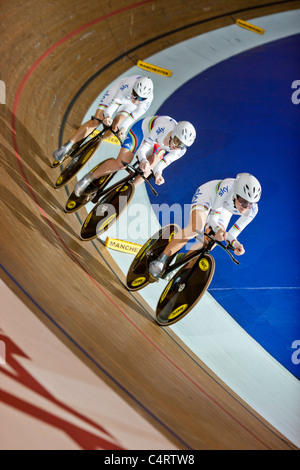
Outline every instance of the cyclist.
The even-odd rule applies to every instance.
[[[247,225],[254,219],[258,212],[258,202],[261,196],[261,186],[258,180],[252,175],[248,173],[239,173],[236,178],[227,178],[223,180],[212,180],[200,186],[197,190],[192,200],[189,224],[182,230],[176,233],[175,237],[167,246],[162,254],[149,265],[149,273],[156,279],[160,278],[167,263],[171,255],[176,253],[183,248],[188,241],[197,235],[197,231],[202,232],[205,230],[212,231],[218,241],[228,241],[233,247],[235,255],[241,255],[245,253],[244,247],[237,239],[238,236]],[[227,233],[226,230],[232,215],[238,215],[240,216]],[[193,247],[193,249],[199,248],[199,244]],[[208,243],[204,238],[203,243]]]
[[[136,121],[148,110],[153,100],[153,82],[149,77],[136,76],[126,77],[119,80],[108,89],[103,96],[98,107],[95,117],[102,121],[106,126],[111,126],[115,132],[119,131],[118,134],[122,140],[124,138],[127,130]],[[63,162],[66,154],[72,147],[76,143],[80,142],[99,126],[99,121],[92,119],[82,125],[73,135],[67,143],[63,145],[53,153],[54,161]]]
[[[97,179],[107,174],[120,170],[124,168],[122,162],[130,163],[135,154],[140,162],[140,167],[146,177],[153,171],[155,179],[155,183],[159,185],[164,183],[164,179],[162,175],[163,171],[169,164],[183,156],[186,152],[186,147],[190,147],[193,143],[196,137],[196,132],[194,126],[187,121],[182,121],[178,122],[169,116],[151,116],[143,119],[134,124],[128,133],[126,138],[123,143],[117,159],[108,160],[101,165],[96,171],[87,173],[75,186],[74,192],[77,197],[81,196],[88,185]],[[144,180],[138,176],[134,183],[137,186]]]

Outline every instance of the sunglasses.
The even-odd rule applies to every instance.
[[[184,143],[182,143],[180,139],[176,136],[174,136],[172,140],[173,140],[173,144],[175,148],[183,148],[185,147]]]
[[[242,207],[246,209],[249,208],[250,208],[255,204],[253,203],[252,203],[246,200],[240,196],[237,196],[237,199]]]
[[[132,91],[132,96],[135,100],[142,101],[146,100],[148,98],[143,98],[138,95],[135,91]]]

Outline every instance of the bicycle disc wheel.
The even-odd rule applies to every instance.
[[[207,254],[202,257],[193,259],[181,268],[169,282],[163,292],[158,302],[156,310],[156,320],[159,325],[164,326],[168,326],[175,323],[184,317],[197,303],[205,293],[209,286],[215,271],[215,263],[214,259],[211,255]]]
[[[81,196],[77,197],[73,191],[70,195],[67,201],[64,209],[66,213],[71,213],[76,211],[90,201],[94,202],[93,199],[98,195],[100,199],[101,194],[101,190],[105,188],[111,179],[115,174],[115,172],[103,176],[100,178],[93,181],[91,191],[89,194],[89,186],[86,190]],[[91,170],[92,173],[96,171],[97,168],[109,160],[113,160],[113,157],[102,162],[96,166]]]
[[[135,291],[140,289],[152,282],[156,282],[153,278],[149,278],[149,271],[148,273],[149,263],[156,258],[162,253],[169,242],[174,236],[179,229],[179,226],[175,224],[171,224],[163,227],[152,236],[142,247],[135,257],[131,265],[127,274],[126,284],[130,291]]]
[[[95,137],[82,146],[75,154],[70,163],[63,169],[54,186],[57,190],[58,189],[65,185],[73,179],[73,178],[90,159],[96,150],[99,144],[99,138]]]
[[[91,240],[99,236],[109,228],[119,217],[129,204],[134,194],[135,188],[132,182],[128,182],[119,185],[107,194],[99,201],[91,212],[90,212],[82,226],[80,235],[81,239],[86,241]]]

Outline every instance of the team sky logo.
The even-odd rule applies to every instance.
[[[163,133],[165,132],[165,127],[159,127],[156,131],[156,135],[158,136]]]
[[[108,90],[104,95],[101,101],[101,102],[105,100],[104,99],[110,96],[110,94]]]
[[[223,198],[224,194],[228,193],[228,186],[220,188],[218,193],[221,198],[222,196]]]
[[[124,91],[124,90],[129,88],[129,85],[127,84],[123,85],[120,87],[121,92],[122,91]]]
[[[194,196],[192,200],[192,204],[193,203],[197,202],[197,198],[201,195],[203,194],[199,188],[196,190],[196,194],[195,192]],[[207,204],[209,203],[204,203]]]

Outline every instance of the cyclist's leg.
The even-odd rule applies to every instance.
[[[128,150],[122,147],[118,155],[117,159],[112,159],[107,161],[101,165],[99,167],[94,173],[94,178],[96,179],[107,174],[118,171],[124,168],[122,161],[124,161],[127,163],[131,163],[131,162],[133,158],[133,153]]]
[[[75,185],[74,192],[77,197],[81,196],[86,188],[95,180],[100,178],[105,175],[112,174],[110,173],[116,172],[124,168],[122,161],[129,163],[133,160],[133,153],[126,149],[122,148],[119,153],[117,159],[108,159],[93,172],[88,173]]]
[[[107,174],[118,171],[124,168],[122,162],[131,163],[132,160],[136,151],[143,139],[142,126],[141,122],[134,125],[129,132],[121,147],[118,157],[114,160],[110,160],[106,162],[98,168],[94,174],[94,178],[99,178]]]
[[[94,179],[98,179],[105,175],[118,171],[123,168],[122,160],[128,163],[132,161],[135,152],[143,137],[141,130],[141,123],[136,123],[128,134],[124,142],[123,143],[117,159],[111,159],[100,165],[98,169],[93,173],[89,173],[84,176],[76,185],[74,191],[76,196],[79,197],[83,192],[88,185],[93,182]]]
[[[73,144],[85,138],[95,130],[99,125],[100,124],[98,120],[94,119],[91,119],[85,123],[74,133],[70,139],[70,142]],[[97,112],[95,113],[95,117],[101,120],[103,119],[104,111],[101,109],[97,109]]]
[[[159,279],[163,272],[164,268],[170,257],[182,249],[186,244],[189,240],[195,237],[198,231],[203,231],[206,221],[207,215],[204,211],[197,209],[199,210],[192,210],[189,222],[187,226],[183,229],[177,232],[174,237],[169,243],[161,255],[154,261],[150,263],[149,268],[149,272],[154,278]]]
[[[192,200],[190,219],[187,227],[176,233],[175,237],[171,241],[157,260],[150,263],[149,270],[153,277],[159,278],[163,271],[165,265],[168,261],[170,257],[182,249],[190,239],[194,238],[198,231],[202,232],[204,229],[208,215],[212,206],[216,191],[216,187],[219,181],[217,180],[206,183],[198,188]]]
[[[72,136],[66,143],[56,150],[55,150],[53,154],[54,160],[59,161],[63,161],[65,155],[72,147],[76,143],[82,140],[88,136],[91,132],[99,126],[99,122],[95,119],[91,119],[82,125]],[[103,110],[98,109],[95,115],[98,119],[103,119]]]

